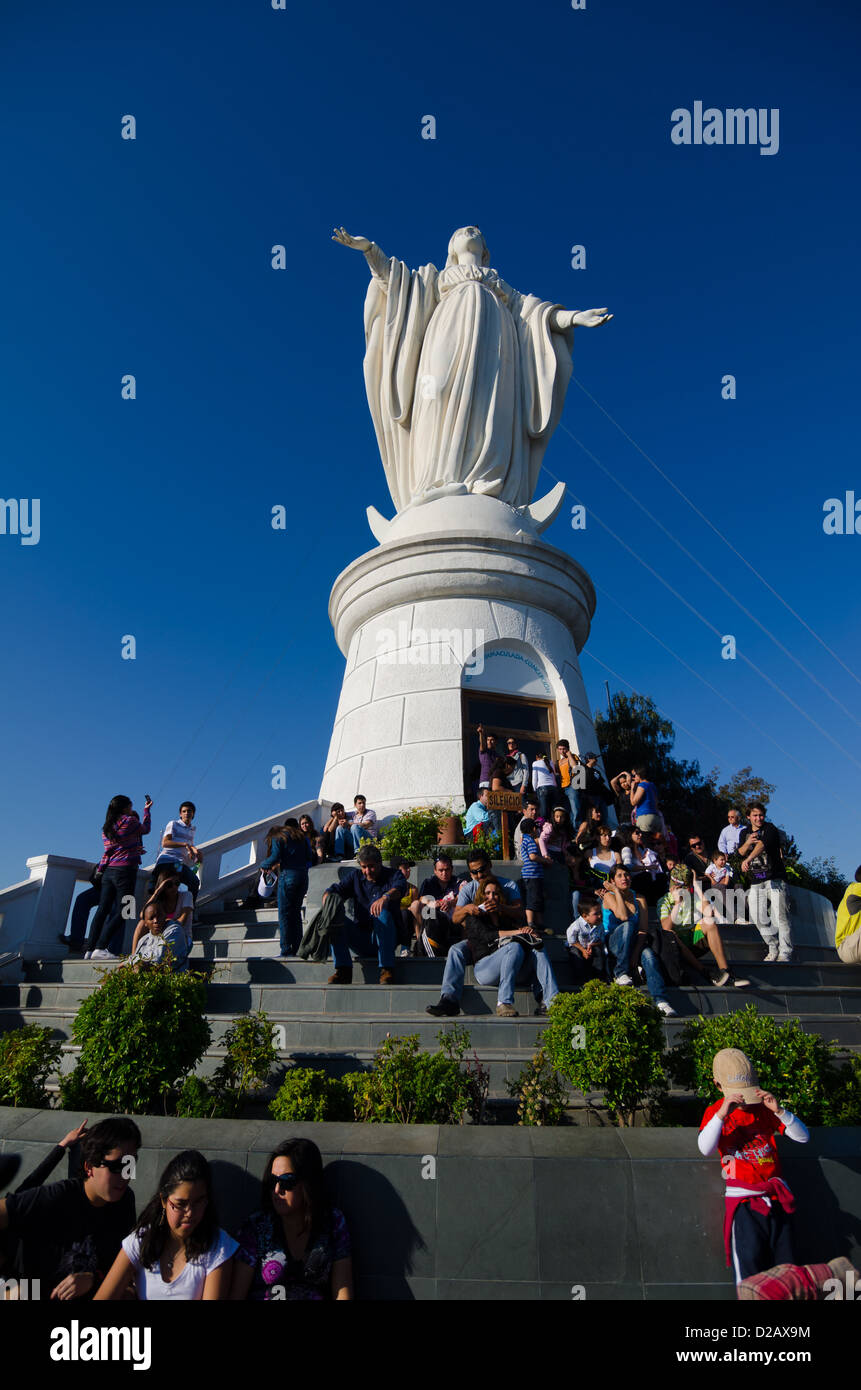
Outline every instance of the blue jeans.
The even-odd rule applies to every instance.
[[[281,869],[279,874],[277,903],[278,907],[280,955],[295,955],[301,942],[303,931],[301,911],[302,902],[308,888],[308,871]]]
[[[103,872],[99,905],[91,926],[91,949],[106,949],[109,945],[116,945],[120,931],[124,939],[126,920],[123,915],[123,899],[129,899],[132,910],[129,920],[134,920],[136,916],[134,899],[137,876],[137,864],[113,868],[109,866]]]
[[[629,975],[631,953],[638,930],[638,919],[630,919],[615,928],[609,938],[609,949],[615,960],[614,978],[624,973]],[[656,1003],[666,999],[664,981],[657,958],[651,948],[645,946],[640,955],[640,963],[643,969],[649,994]]]
[[[552,807],[557,804],[559,793],[559,789],[555,786],[543,786],[538,788],[537,795],[539,806],[539,815],[545,820],[552,820]]]
[[[349,828],[351,835],[353,848],[354,852],[357,852],[363,840],[373,840],[374,836],[373,833],[363,826],[352,824]]]
[[[564,791],[568,801],[573,826],[576,831],[583,817],[582,812],[582,792],[570,784]]]
[[[354,850],[353,837],[349,826],[336,827],[334,834],[334,852],[336,856],[343,858],[352,858]]]
[[[386,908],[377,917],[369,916],[368,921],[362,924],[348,922],[345,931],[335,931],[332,944],[332,955],[335,966],[340,969],[352,969],[351,950],[362,955],[369,955],[372,941],[376,943],[380,969],[392,969],[394,965],[394,953],[396,937],[396,922],[391,910]]]
[[[464,939],[452,945],[448,951],[441,990],[441,994],[460,1002],[463,991],[466,966],[472,963],[471,949],[467,940]]]
[[[542,995],[547,1006],[559,991],[549,963],[542,951],[532,951],[518,944],[513,939],[475,963],[474,970],[476,982],[482,986],[498,985],[498,1004],[513,1004],[515,986],[519,973],[525,968],[525,983],[531,983],[535,999]]]

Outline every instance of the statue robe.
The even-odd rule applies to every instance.
[[[412,273],[402,261],[380,257],[369,286],[365,304],[365,384],[390,493],[398,512],[446,486],[486,494],[518,508],[532,502],[546,445],[559,420],[572,370],[573,330],[550,332],[549,319],[557,305],[517,293],[490,268],[455,264],[440,272],[429,264]]]

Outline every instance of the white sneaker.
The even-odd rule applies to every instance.
[[[667,1001],[662,1000],[657,1002],[657,1007],[664,1017],[670,1017],[677,1016],[675,1011]]]
[[[764,963],[775,963],[778,959],[778,950],[776,946],[770,946],[767,954],[764,959]]]
[[[790,963],[793,958],[793,951],[781,952],[778,956],[778,963]]]
[[[614,983],[620,986],[631,986],[633,983],[631,976],[626,973],[614,977]]]
[[[100,959],[116,961],[120,959],[120,957],[106,950],[100,949],[96,949],[91,954],[91,959]]]
[[[90,951],[86,951],[83,958],[85,960],[89,960],[92,956],[92,952]]]

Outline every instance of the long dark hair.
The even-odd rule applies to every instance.
[[[107,810],[102,832],[107,839],[113,838],[117,820],[131,808],[132,800],[126,796],[118,795],[111,798]]]
[[[201,1220],[185,1244],[186,1257],[188,1263],[211,1249],[217,1236],[219,1224],[212,1192],[210,1165],[201,1152],[192,1149],[183,1151],[174,1157],[161,1175],[157,1192],[140,1215],[135,1230],[140,1239],[140,1257],[143,1268],[152,1268],[158,1263],[168,1235],[168,1225],[163,1203],[182,1182],[202,1182],[206,1185],[207,1201]]]
[[[304,1188],[311,1233],[329,1229],[332,1221],[332,1211],[323,1176],[323,1162],[319,1149],[313,1141],[302,1138],[283,1141],[269,1157],[262,1180],[261,1199],[261,1210],[273,1214],[271,1179],[274,1162],[278,1157],[287,1157],[290,1161],[294,1172],[299,1178]]]
[[[265,840],[267,858],[272,854],[273,843],[282,841],[287,838],[287,834],[283,826],[274,826],[270,828]]]
[[[507,756],[501,756],[496,758],[490,769],[489,780],[499,779],[508,783],[508,777],[514,770],[516,765],[513,760]]]

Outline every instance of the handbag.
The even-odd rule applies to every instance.
[[[525,948],[536,950],[543,950],[544,944],[543,938],[535,932],[531,930],[516,937],[506,937],[498,938],[496,944],[497,950],[511,941],[521,945]]]
[[[275,891],[278,878],[277,874],[271,871],[262,871],[260,874],[257,888],[258,896],[265,901],[269,899]]]

